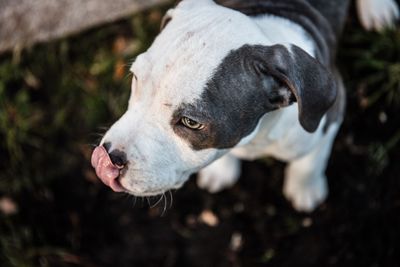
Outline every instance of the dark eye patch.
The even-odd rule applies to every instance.
[[[261,88],[277,86],[276,82],[272,79],[269,80],[261,79],[256,75],[253,67],[246,65],[247,49],[239,49],[230,52],[220,64],[212,76],[206,84],[202,94],[198,100],[190,104],[183,103],[175,110],[171,123],[175,133],[188,141],[195,150],[211,148],[217,148],[221,149],[234,147],[244,137],[251,133],[255,128],[260,118],[266,112],[274,109],[268,102],[267,92]],[[207,125],[202,131],[191,131],[174,123],[179,120],[181,116],[187,116]]]

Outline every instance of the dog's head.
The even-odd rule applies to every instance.
[[[270,43],[248,17],[240,13],[218,6],[209,0],[191,0],[183,2],[168,12],[164,20],[165,27],[148,50],[136,58],[131,68],[133,74],[132,89],[128,110],[106,133],[101,143],[104,148],[97,148],[93,154],[92,163],[99,177],[116,191],[124,190],[132,194],[142,196],[159,194],[167,190],[180,187],[192,174],[224,154],[231,148],[248,141],[254,134],[261,117],[268,112],[297,102],[299,109],[299,122],[308,131],[315,131],[322,117],[332,103],[336,95],[335,87],[326,69],[303,50],[295,46],[274,45],[270,46],[260,45]]]

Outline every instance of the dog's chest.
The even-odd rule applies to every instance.
[[[242,159],[251,160],[262,157],[268,156],[272,156],[278,159],[286,161],[292,160],[301,156],[309,152],[316,144],[323,134],[323,130],[321,126],[315,133],[308,133],[303,129],[298,120],[298,109],[297,104],[293,104],[292,106],[266,114],[260,121],[258,127],[258,132],[256,135],[248,144],[236,147],[231,151],[234,155]],[[320,125],[324,124],[325,118],[323,118]]]

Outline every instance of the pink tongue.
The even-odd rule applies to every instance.
[[[124,189],[117,180],[119,176],[119,168],[113,164],[111,160],[109,155],[106,150],[103,146],[99,146],[94,149],[92,154],[91,161],[92,166],[94,167],[97,175],[104,184],[112,188],[115,192],[119,192],[124,191]]]

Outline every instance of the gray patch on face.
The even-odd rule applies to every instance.
[[[279,86],[272,78],[264,79],[254,77],[252,66],[246,66],[241,57],[241,53],[238,51],[230,54],[218,68],[214,76],[209,80],[203,93],[200,99],[193,104],[183,104],[174,112],[173,119],[173,126],[176,133],[190,142],[193,148],[197,150],[209,148],[230,148],[236,145],[241,139],[249,134],[253,131],[262,115],[266,112],[276,109],[268,100],[268,93],[261,88],[271,88]],[[205,128],[201,130],[192,130],[179,123],[179,119],[184,116],[188,117],[200,123],[205,124]]]
[[[267,112],[290,105],[296,100],[299,102],[300,116],[299,120],[305,129],[312,132],[317,128],[320,120],[326,111],[332,104],[336,95],[335,86],[325,68],[300,48],[292,46],[293,55],[282,45],[267,46],[255,45],[245,45],[238,49],[231,51],[223,60],[207,83],[200,98],[193,103],[183,103],[174,113],[171,123],[175,133],[185,139],[197,150],[209,148],[232,148],[244,137],[251,133],[255,128],[260,118]],[[180,123],[180,118],[185,116],[205,125],[204,129],[198,130],[189,129]]]

